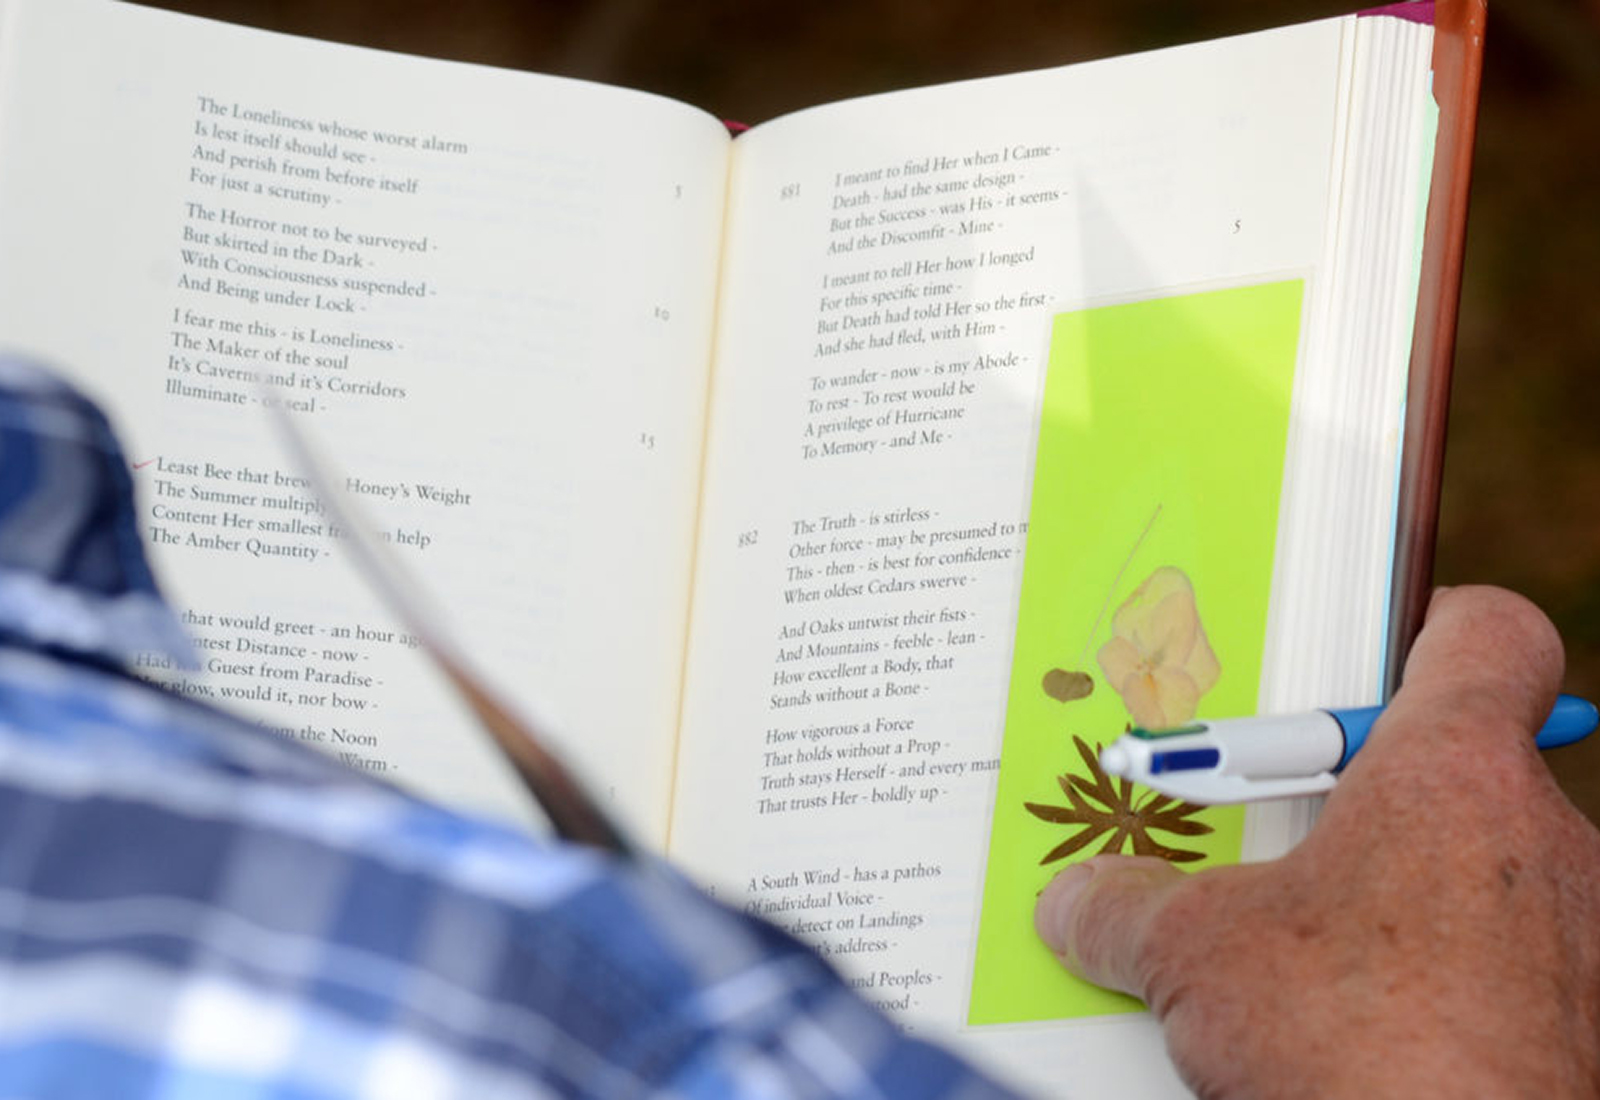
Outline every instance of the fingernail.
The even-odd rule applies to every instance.
[[[1073,909],[1096,871],[1092,863],[1079,863],[1066,868],[1056,875],[1041,893],[1035,908],[1035,925],[1039,936],[1052,951],[1059,953],[1065,948]]]

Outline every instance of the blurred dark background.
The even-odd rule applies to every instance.
[[[1493,582],[1520,590],[1538,601],[1561,628],[1568,648],[1567,691],[1600,698],[1600,302],[1600,36],[1600,0],[1491,0],[1436,577],[1439,583]],[[1098,4],[1021,0],[816,0],[776,3],[753,0],[348,0],[155,0],[154,6],[292,33],[413,53],[579,77],[659,92],[749,124],[815,103],[902,87],[1067,63],[1343,13],[1349,7],[1324,0],[1131,0]],[[1600,741],[1599,737],[1548,756],[1566,790],[1593,819],[1600,820]]]

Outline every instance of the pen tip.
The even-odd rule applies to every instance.
[[[1125,748],[1119,744],[1114,743],[1101,750],[1099,758],[1101,767],[1107,774],[1125,778],[1131,766],[1131,761]]]

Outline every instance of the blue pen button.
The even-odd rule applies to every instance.
[[[1148,770],[1151,775],[1158,775],[1166,772],[1214,769],[1220,762],[1221,754],[1217,748],[1198,748],[1194,749],[1152,753]]]
[[[1537,735],[1536,744],[1542,749],[1561,747],[1583,739],[1595,729],[1600,716],[1594,703],[1578,697],[1563,694],[1559,696],[1551,715]]]

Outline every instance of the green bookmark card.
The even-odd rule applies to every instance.
[[[969,1014],[973,1025],[1138,1011],[1138,1002],[1075,980],[1063,973],[1032,931],[1036,893],[1065,865],[1103,851],[1160,855],[1189,868],[1239,859],[1244,815],[1240,808],[1198,809],[1098,772],[1097,751],[1132,724],[1155,728],[1182,724],[1196,716],[1250,715],[1256,709],[1303,293],[1302,281],[1293,280],[1085,309],[1056,316],[1050,343],[1009,696]]]

